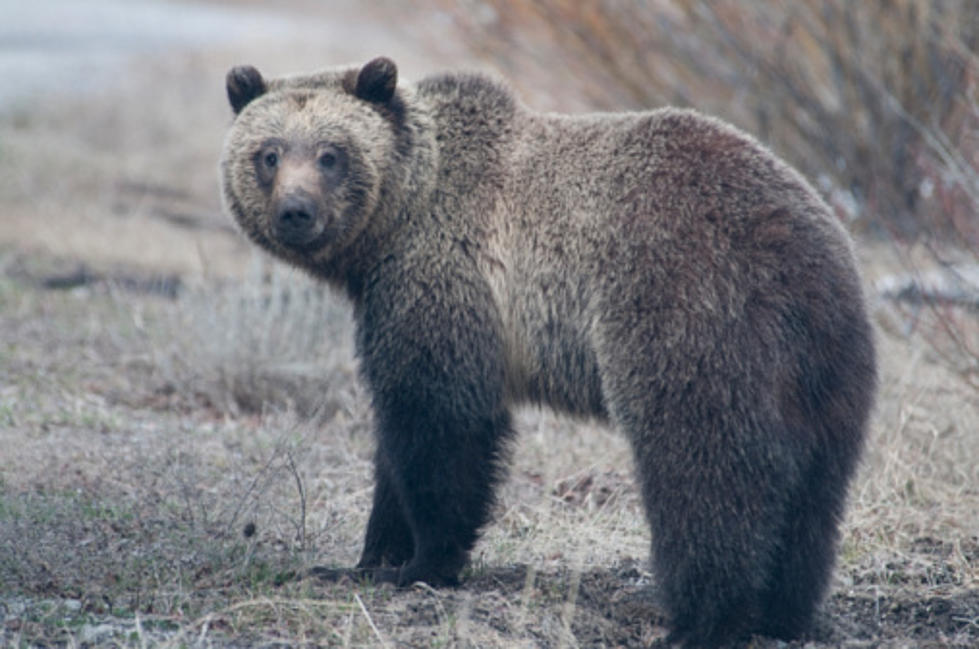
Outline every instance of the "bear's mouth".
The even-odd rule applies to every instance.
[[[334,239],[334,234],[329,227],[320,227],[316,233],[310,233],[309,236],[299,237],[285,233],[276,232],[276,240],[284,247],[292,251],[306,254],[318,251],[327,245],[330,241]]]
[[[307,257],[315,256],[329,246],[337,244],[345,238],[346,228],[343,220],[332,213],[327,215],[320,211],[305,230],[300,233],[272,226],[270,230],[271,237],[283,250],[292,254],[297,254]]]

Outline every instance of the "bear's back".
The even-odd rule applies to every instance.
[[[696,348],[708,347],[732,328],[760,319],[820,318],[818,303],[858,318],[862,295],[847,235],[808,183],[755,140],[731,126],[692,111],[668,108],[649,112],[571,116],[534,113],[516,104],[454,132],[472,147],[443,161],[443,181],[461,177],[463,184],[449,183],[452,204],[476,241],[472,247],[504,321],[513,394],[579,414],[605,415],[597,351],[600,339],[618,338],[631,327],[662,338],[661,345],[683,338]],[[783,337],[763,340],[758,347],[788,348],[795,343]],[[635,350],[654,355],[656,346],[634,345]],[[475,110],[471,104],[457,114],[461,118]],[[479,138],[468,140],[466,133],[479,132]],[[673,361],[664,354],[664,369]]]

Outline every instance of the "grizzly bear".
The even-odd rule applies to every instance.
[[[806,180],[751,137],[715,119],[681,109],[575,116],[537,113],[522,105],[502,83],[478,74],[446,73],[399,86],[394,62],[380,57],[364,65],[269,81],[247,65],[228,72],[227,91],[234,114],[220,169],[226,206],[244,233],[261,248],[342,290],[354,305],[357,353],[377,418],[376,485],[359,570],[379,581],[453,586],[491,512],[495,488],[504,476],[513,405],[527,402],[598,419],[621,429],[630,441],[652,539],[652,563],[674,643],[712,647],[756,633],[789,639],[804,632],[830,580],[847,489],[860,455],[876,384],[874,344],[849,237]]]

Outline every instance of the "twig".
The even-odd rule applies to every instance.
[[[271,455],[258,472],[254,476],[245,492],[240,496],[228,526],[229,530],[233,530],[238,519],[241,513],[253,492],[255,492],[261,480],[268,475],[269,470],[281,451],[281,444],[277,444]]]
[[[300,550],[305,552],[306,546],[306,494],[302,480],[293,458],[291,452],[287,452],[287,459],[288,465],[296,481],[297,489],[299,493],[301,510],[298,528],[300,540]]]
[[[382,636],[379,630],[373,621],[370,615],[358,593],[354,593],[355,600],[356,600],[370,627],[374,633],[381,645],[386,648],[389,646]]]
[[[561,634],[559,646],[563,647],[576,645],[575,637],[571,627],[576,609],[577,599],[579,593],[581,578],[581,570],[577,565],[572,572],[567,597],[562,607],[561,614],[562,634]]]

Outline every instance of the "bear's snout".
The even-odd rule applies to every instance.
[[[322,228],[318,218],[318,211],[316,203],[311,196],[303,194],[293,194],[281,200],[275,213],[274,227],[276,235],[282,243],[295,247],[302,247],[310,243],[319,235]]]

